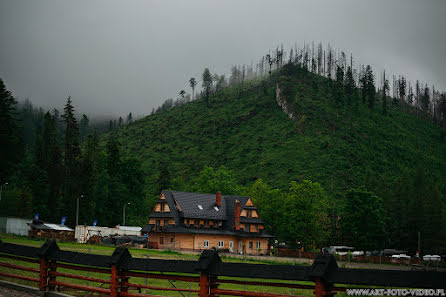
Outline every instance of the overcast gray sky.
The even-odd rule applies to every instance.
[[[30,99],[37,106],[62,108],[67,96],[71,95],[78,112],[96,115],[146,114],[169,97],[175,98],[181,88],[189,92],[188,79],[192,76],[199,77],[205,67],[209,67],[212,73],[228,73],[231,65],[255,62],[269,50],[283,43],[286,52],[291,45],[311,41],[327,43],[354,55],[355,59],[364,64],[371,64],[377,71],[385,67],[390,73],[401,74],[433,84],[440,89],[446,90],[446,1],[379,0],[367,1],[355,0],[295,1],[225,0],[154,1],[144,0],[122,1],[100,0],[65,1],[59,0],[0,0],[0,76],[17,97]]]

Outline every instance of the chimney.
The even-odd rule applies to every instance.
[[[240,219],[241,209],[241,205],[239,200],[236,200],[235,202],[235,206],[234,223],[234,227],[236,231],[240,230]]]
[[[217,191],[216,196],[216,206],[219,207],[221,206],[221,192],[219,191]]]

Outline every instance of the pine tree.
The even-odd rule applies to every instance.
[[[35,153],[35,160],[36,164],[45,174],[46,181],[44,186],[48,188],[48,210],[53,219],[57,219],[59,200],[61,194],[63,179],[62,154],[58,140],[56,119],[48,111],[44,117],[43,127],[37,137]]]
[[[383,91],[382,100],[382,111],[385,116],[387,113],[387,93],[389,89],[389,83],[385,76],[385,72],[384,71],[383,78],[383,82],[382,93]]]
[[[88,119],[87,115],[83,114],[83,115],[80,121],[80,139],[84,139],[87,136],[88,132],[89,119]]]
[[[17,103],[10,92],[7,90],[5,85],[0,78],[0,154],[0,183],[2,184],[7,181],[8,178],[14,170],[16,165],[23,154],[23,138],[16,117],[17,108],[16,107]]]
[[[206,105],[208,108],[209,106],[209,98],[212,85],[212,77],[210,72],[208,68],[205,68],[205,69],[202,75],[202,86],[205,93]]]
[[[62,116],[65,122],[64,164],[65,166],[64,198],[65,202],[64,204],[65,212],[61,214],[68,217],[67,224],[73,224],[75,220],[76,201],[77,197],[81,195],[78,184],[79,180],[80,162],[79,164],[80,152],[81,154],[79,143],[79,128],[75,118],[74,109],[72,105],[71,97],[68,97],[64,110],[64,114]]]
[[[192,76],[189,80],[190,87],[192,88],[192,100],[194,100],[194,93],[195,87],[197,84],[197,82],[195,78],[193,77]]]
[[[355,82],[353,76],[352,70],[350,66],[347,69],[345,77],[345,92],[347,97],[348,103],[349,104],[353,103],[352,102],[352,99],[355,87]]]
[[[367,65],[365,72],[365,95],[368,101],[369,108],[372,109],[374,108],[375,98],[376,91],[374,81],[374,77],[371,66]]]

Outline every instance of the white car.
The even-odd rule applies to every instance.
[[[354,256],[360,256],[364,255],[364,251],[355,251],[351,254]]]
[[[427,255],[423,256],[423,261],[432,261],[439,262],[441,261],[441,257],[438,255]]]
[[[398,254],[400,255],[392,255],[392,257],[390,258],[395,259],[411,259],[411,257],[407,255],[403,254]]]

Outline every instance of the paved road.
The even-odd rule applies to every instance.
[[[29,294],[22,291],[19,291],[3,287],[0,286],[0,297],[34,297],[39,296],[34,294]]]

